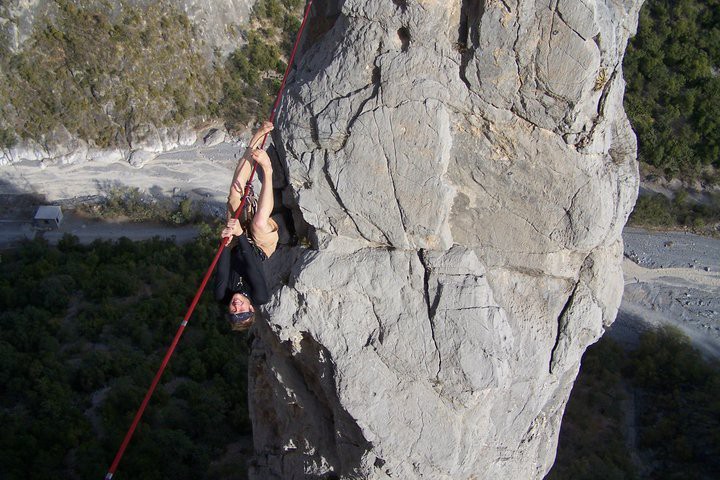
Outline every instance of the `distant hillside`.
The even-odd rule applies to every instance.
[[[222,120],[230,130],[243,127],[260,113],[265,115],[278,83],[277,78],[284,68],[283,49],[299,26],[300,0],[263,0],[257,3],[245,26],[216,23],[211,13],[220,8],[215,3],[198,5],[191,1],[119,2],[112,8],[100,0],[54,0],[40,3],[24,17],[22,9],[13,2],[0,6],[2,32],[6,38],[0,46],[0,148],[9,149],[21,142],[49,151],[58,145],[65,145],[79,139],[93,148],[133,148],[161,135],[158,131]],[[241,0],[236,7],[247,14],[247,2]],[[230,49],[226,47],[228,38],[236,45]]]
[[[185,14],[197,30],[197,35],[210,53],[215,47],[225,54],[234,49],[241,36],[241,27],[247,23],[256,0],[213,0],[212,8],[208,8],[208,3],[201,0],[165,0],[166,5]],[[8,40],[11,49],[17,51],[32,35],[36,21],[41,20],[46,16],[55,16],[59,4],[54,0],[4,0],[0,5],[0,31],[3,31]],[[111,2],[97,4],[113,17],[126,5],[143,8],[157,3],[157,0],[128,0],[124,2]],[[85,3],[80,1],[72,1],[74,5],[81,6]]]

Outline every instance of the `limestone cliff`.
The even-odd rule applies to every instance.
[[[276,254],[276,267],[292,260],[290,269],[276,275],[280,286],[257,328],[250,369],[250,395],[256,454],[251,479],[361,478],[378,479],[542,479],[553,463],[561,418],[584,351],[615,318],[623,289],[621,230],[634,203],[638,182],[635,139],[622,107],[623,90],[622,57],[643,0],[392,0],[317,0],[299,63],[282,106],[275,141],[285,167],[284,202],[293,211],[297,235],[308,238],[313,247]]]

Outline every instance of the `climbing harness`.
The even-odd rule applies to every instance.
[[[245,231],[249,231],[250,224],[257,210],[258,200],[253,187],[250,184],[246,195],[243,196],[241,203],[244,203],[244,207],[239,215],[239,221]]]
[[[105,480],[111,480],[138,425],[148,403],[173,353],[219,259],[228,242],[222,240],[218,249],[182,321],[142,402],[120,446],[108,471],[105,476]],[[268,120],[273,123],[283,93],[290,70],[294,62],[294,58],[312,6],[313,0],[308,0],[305,10],[282,81]],[[254,163],[248,180],[245,187],[245,191],[240,205],[234,215],[237,220],[252,190],[251,184],[258,164]],[[268,133],[264,137],[260,148],[264,148]]]

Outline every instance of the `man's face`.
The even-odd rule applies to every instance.
[[[235,293],[232,297],[228,309],[229,313],[235,314],[239,313],[250,312],[254,312],[254,308],[247,297],[239,293]]]

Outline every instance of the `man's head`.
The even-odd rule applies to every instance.
[[[249,329],[252,325],[254,321],[254,312],[255,310],[248,297],[239,293],[235,293],[231,298],[228,307],[228,312],[227,317],[231,324],[231,329],[237,331],[243,331]]]

